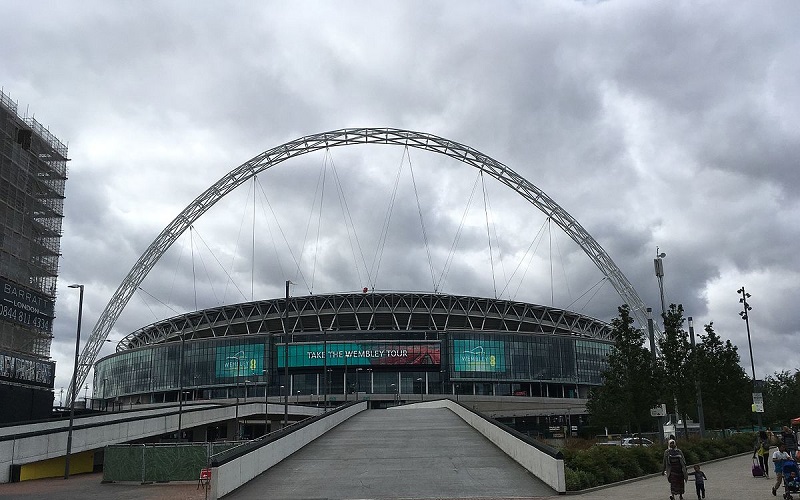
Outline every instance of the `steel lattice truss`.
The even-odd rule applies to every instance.
[[[290,298],[288,305],[285,298],[222,306],[189,313],[160,321],[133,332],[119,342],[117,352],[170,341],[183,336],[185,340],[251,334],[281,334],[288,331],[294,334],[329,331],[457,331],[461,330],[524,333],[550,333],[556,335],[569,335],[610,341],[610,327],[607,323],[569,311],[540,305],[496,299],[440,294],[405,292],[373,292],[317,295]]]
[[[352,128],[321,133],[303,137],[265,151],[229,172],[201,194],[170,222],[139,258],[120,285],[101,314],[81,354],[77,371],[76,386],[81,387],[111,329],[134,292],[160,258],[194,222],[222,198],[255,175],[286,160],[316,151],[342,146],[365,144],[379,144],[409,147],[445,155],[481,170],[511,188],[551,219],[579,246],[609,280],[621,297],[630,307],[632,315],[644,326],[647,322],[646,307],[627,278],[599,244],[575,219],[540,189],[505,165],[470,147],[435,135],[412,131],[389,128]],[[68,394],[68,400],[74,389],[71,385]]]

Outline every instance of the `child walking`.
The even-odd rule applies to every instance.
[[[694,470],[688,473],[689,476],[694,475],[695,479],[696,491],[698,500],[705,499],[705,490],[704,483],[707,478],[704,472],[700,470],[700,465],[693,465]]]

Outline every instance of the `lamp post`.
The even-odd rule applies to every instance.
[[[235,414],[235,418],[236,440],[240,439],[239,438],[239,395],[238,391],[239,387],[239,382],[240,358],[237,352],[237,356],[230,356],[226,357],[226,361],[229,360],[236,360],[236,374],[235,389],[236,397]]]
[[[420,401],[424,401],[424,396],[423,387],[423,383],[422,385],[423,378],[417,378],[416,380],[418,383],[420,388],[420,392],[421,396]]]
[[[265,396],[264,400],[265,410],[265,424],[264,435],[268,434],[267,433],[268,427],[268,395],[267,370],[263,370],[262,373],[264,376],[265,384]]]
[[[286,385],[286,390],[284,394],[284,421],[283,423],[284,427],[288,425],[288,394],[290,389],[288,365],[288,359],[289,339],[287,333],[288,314],[289,304],[289,297],[290,285],[293,284],[290,280],[285,280],[285,295],[284,318],[284,322],[283,326],[284,330],[284,381]]]
[[[280,385],[279,390],[280,390],[279,399],[283,395],[285,387],[284,385]],[[282,423],[282,427],[285,427],[286,425],[285,419]]]
[[[667,256],[664,252],[659,253],[659,249],[657,246],[657,256],[654,260],[655,273],[658,280],[659,285],[660,297],[662,313],[662,322],[665,317],[666,311],[664,293],[663,276],[664,278],[663,258]]]
[[[302,391],[298,390],[296,392],[296,405],[300,404],[299,403],[299,396],[301,392]]]
[[[72,444],[72,439],[74,420],[74,412],[76,388],[76,382],[78,366],[78,360],[80,345],[80,339],[84,290],[84,285],[80,284],[74,284],[67,286],[70,288],[79,288],[80,292],[79,299],[79,305],[77,323],[76,344],[73,370],[70,395],[70,415],[68,428],[67,447],[65,461],[65,466],[64,479],[68,479],[70,470],[70,459]]]
[[[181,332],[181,342],[179,360],[179,368],[178,372],[179,390],[178,396],[179,402],[178,434],[178,441],[181,441],[182,431],[182,420],[183,398],[183,364],[184,356],[185,338]]]
[[[361,373],[363,370],[363,368],[359,367],[360,368],[356,368],[356,376],[357,380],[356,387],[356,398],[357,402],[359,400],[360,388],[360,381]]]
[[[736,292],[742,296],[738,301],[742,304],[743,310],[739,314],[746,323],[746,327],[751,365],[753,390],[754,398],[756,393],[756,380],[750,330],[749,323],[749,311],[752,309],[747,300],[752,296],[745,291],[745,287],[743,286]],[[762,427],[762,421],[761,412],[756,411],[759,429]]]
[[[700,382],[698,378],[695,378],[695,383],[697,399],[697,409],[700,434],[700,438],[704,438],[705,429],[704,414]],[[689,332],[695,367],[695,373],[697,373],[697,364],[699,360],[697,356],[693,322],[691,315],[688,319]]]
[[[323,381],[324,407],[325,411],[327,410],[328,384],[328,378],[327,359],[328,355],[327,348],[327,328],[323,332]]]

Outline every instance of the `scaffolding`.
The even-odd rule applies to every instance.
[[[0,278],[35,294],[51,302],[55,301],[62,230],[64,195],[67,176],[67,147],[48,130],[33,118],[19,116],[16,104],[0,89]],[[0,348],[31,354],[49,359],[52,334],[52,321],[31,325],[8,317],[0,318]]]

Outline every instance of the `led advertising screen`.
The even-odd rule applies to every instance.
[[[435,342],[418,343],[361,342],[329,342],[327,346],[327,366],[415,365],[440,365],[440,344]],[[323,343],[311,343],[307,344],[289,344],[289,367],[320,367],[326,364],[325,347]],[[279,369],[284,367],[285,346],[278,345],[277,350],[277,362]]]
[[[454,370],[458,372],[505,372],[505,342],[497,340],[492,341],[460,340],[453,340],[453,348]]]
[[[254,375],[262,375],[264,368],[264,344],[244,344],[237,345],[217,347],[215,355],[216,363],[216,378],[231,377],[238,377]]]

